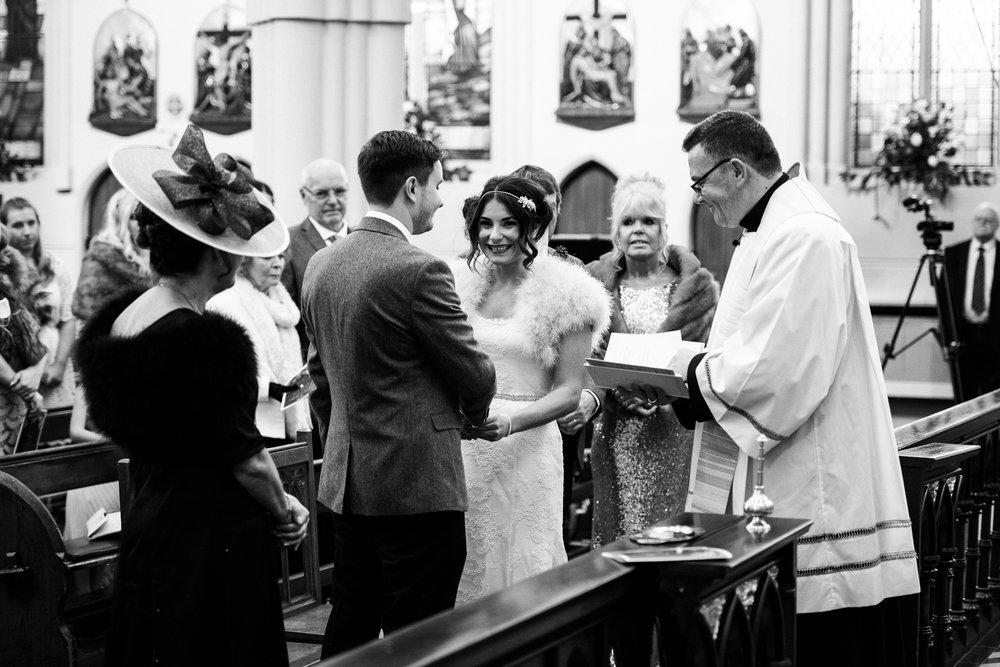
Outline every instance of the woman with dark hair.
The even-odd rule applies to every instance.
[[[704,342],[707,338],[720,291],[712,275],[686,247],[668,244],[664,185],[649,174],[622,178],[612,196],[611,238],[614,249],[586,267],[612,295],[611,332],[641,334],[680,330],[683,340]],[[620,397],[608,391],[595,426],[592,454],[594,482],[594,515],[592,539],[594,549],[683,511],[687,493],[693,437],[677,420],[671,408]]]
[[[562,445],[555,419],[576,408],[584,379],[583,361],[608,324],[608,298],[601,285],[579,268],[539,253],[536,243],[553,215],[539,186],[524,178],[504,177],[490,180],[478,200],[467,230],[472,253],[456,272],[457,291],[477,338],[496,366],[497,390],[488,419],[482,427],[469,429],[462,449],[470,505],[466,516],[467,558],[458,593],[458,603],[468,602],[567,561],[562,539]]]
[[[238,323],[204,310],[209,298],[232,285],[241,256],[272,256],[285,250],[289,235],[268,201],[250,185],[250,174],[226,154],[211,159],[198,128],[190,125],[175,153],[158,146],[126,146],[111,153],[108,164],[121,183],[138,198],[139,246],[149,248],[152,269],[161,278],[146,292],[122,294],[99,309],[82,332],[76,356],[94,425],[128,452],[134,497],[123,529],[106,659],[108,665],[193,664],[288,664],[276,576],[277,538],[286,545],[297,545],[305,536],[309,514],[294,496],[285,493],[272,460],[253,421],[258,377],[252,343]]]
[[[39,325],[31,310],[25,306],[30,279],[28,268],[22,254],[7,245],[8,234],[6,228],[0,228],[0,392],[0,456],[13,453],[20,427],[28,413],[42,409],[42,398],[37,389],[45,364],[45,350],[38,338]]]
[[[10,245],[23,255],[33,276],[30,292],[33,309],[41,325],[40,337],[48,352],[47,361],[39,387],[46,408],[72,406],[75,383],[70,357],[76,334],[76,324],[71,309],[73,291],[72,278],[61,262],[43,249],[40,237],[40,221],[37,211],[29,201],[19,196],[6,201],[0,209],[0,221],[10,234]]]

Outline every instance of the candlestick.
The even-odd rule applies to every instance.
[[[758,457],[755,461],[755,481],[754,492],[746,501],[744,505],[744,513],[752,518],[746,525],[746,530],[756,537],[763,536],[770,530],[770,526],[764,518],[774,512],[774,503],[764,494],[764,481],[763,477],[764,461],[764,450],[767,438],[761,434],[757,440],[759,447]]]

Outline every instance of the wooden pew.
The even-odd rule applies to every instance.
[[[117,555],[117,540],[90,541],[86,539],[63,541],[59,525],[38,497],[64,492],[75,488],[114,481],[121,452],[115,445],[107,441],[54,448],[0,458],[0,613],[5,629],[0,635],[0,665],[17,665],[21,667],[56,667],[99,664],[103,647],[103,618],[110,606],[110,590],[83,596],[69,596],[69,577],[75,572],[115,562]]]

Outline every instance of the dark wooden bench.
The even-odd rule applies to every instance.
[[[64,542],[59,525],[40,498],[81,487],[115,481],[121,450],[107,441],[47,449],[0,458],[0,611],[6,631],[0,634],[0,665],[51,667],[99,664],[103,645],[103,618],[110,607],[110,590],[71,595],[70,577],[73,573],[112,563],[116,560],[118,543],[113,539],[91,542],[85,538]]]

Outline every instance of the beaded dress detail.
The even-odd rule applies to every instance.
[[[467,556],[457,595],[457,604],[467,603],[499,590],[528,577],[566,562],[567,558],[562,539],[562,482],[563,476],[561,438],[556,423],[550,423],[492,442],[481,440],[463,440],[462,447],[469,504],[466,516]],[[493,362],[496,370],[497,392],[491,406],[492,413],[513,414],[546,395],[552,388],[554,373],[552,368],[544,368],[523,349],[522,338],[513,320],[485,318],[474,312],[468,316],[477,340]]]
[[[609,397],[609,404],[596,422],[592,450],[592,465],[594,472],[594,498],[593,547],[597,548],[684,510],[690,468],[692,434],[680,425],[670,407],[661,407],[652,416],[644,417],[626,412],[616,414],[613,399]],[[672,296],[677,282],[667,285],[642,288],[619,286],[621,309],[628,333],[655,333],[667,317]]]

